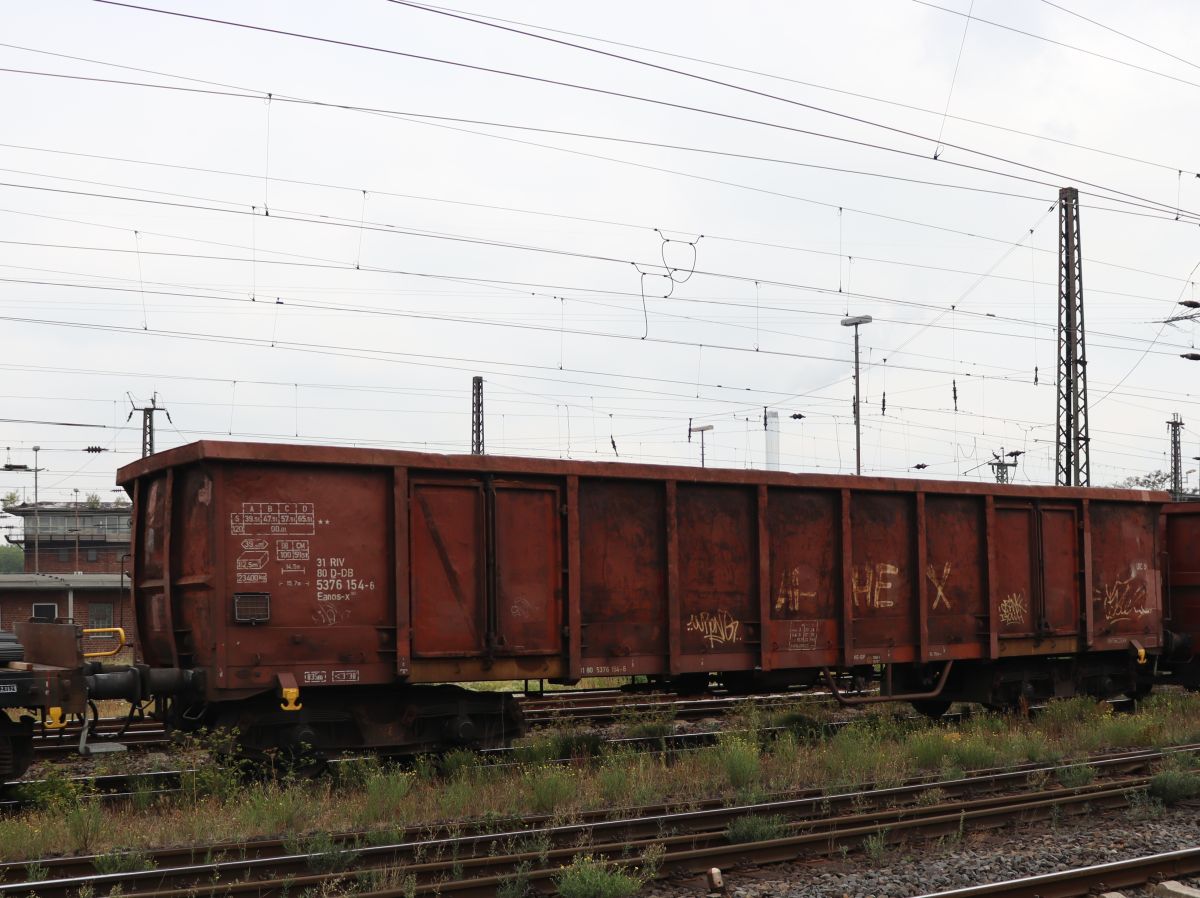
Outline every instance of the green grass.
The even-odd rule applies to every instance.
[[[535,813],[550,813],[567,804],[576,789],[575,778],[570,770],[559,766],[547,765],[530,770],[526,777],[529,805]]]
[[[1200,777],[1194,772],[1172,768],[1168,768],[1156,774],[1151,780],[1148,794],[1169,806],[1185,800],[1192,799],[1200,795]]]
[[[787,823],[784,817],[777,815],[764,816],[754,815],[748,815],[738,818],[731,822],[726,830],[726,838],[731,843],[747,843],[773,840],[784,837],[787,833]]]
[[[636,894],[644,883],[638,875],[626,871],[602,859],[597,859],[589,855],[583,855],[575,858],[571,865],[562,868],[554,878],[554,883],[561,898],[627,898]]]
[[[761,732],[727,735],[716,745],[666,756],[624,749],[598,748],[572,731],[529,739],[516,764],[493,765],[483,756],[455,751],[440,761],[420,757],[401,769],[370,758],[338,766],[333,776],[312,781],[246,782],[238,769],[218,764],[219,750],[200,754],[199,741],[171,757],[172,764],[194,761],[199,767],[181,792],[146,801],[101,804],[92,800],[89,787],[56,774],[34,790],[35,806],[0,820],[0,861],[28,862],[45,855],[47,845],[67,853],[145,852],[154,847],[281,836],[306,841],[327,834],[360,832],[363,845],[391,841],[407,827],[445,832],[445,821],[477,822],[496,831],[511,829],[515,818],[535,811],[565,819],[600,809],[616,815],[631,807],[663,804],[683,809],[714,798],[731,805],[813,788],[829,795],[869,784],[894,785],[918,774],[945,781],[988,766],[1087,758],[1088,752],[1143,746],[1163,747],[1200,741],[1200,696],[1174,692],[1150,698],[1136,716],[1113,715],[1105,705],[1079,700],[1054,705],[1034,719],[980,713],[956,727],[897,718],[894,706],[856,712],[854,722],[833,734],[810,739],[788,733],[766,740]],[[1200,768],[1193,769],[1192,755],[1180,754],[1162,766],[1145,798],[1145,811],[1200,795]],[[546,763],[568,743],[588,747],[567,764]],[[1089,773],[1064,772],[1057,777],[1063,785],[1080,786]],[[597,862],[602,872],[629,873]]]
[[[1056,772],[1056,778],[1061,785],[1068,788],[1078,788],[1089,784],[1095,779],[1095,768],[1085,765],[1077,765],[1063,768]]]

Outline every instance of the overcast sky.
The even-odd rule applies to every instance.
[[[172,417],[158,416],[158,449],[207,438],[469,451],[471,375],[484,376],[489,453],[598,459],[653,462],[699,464],[687,423],[708,424],[709,465],[763,466],[763,407],[780,412],[782,467],[797,471],[854,471],[852,332],[838,323],[846,313],[875,316],[862,331],[863,473],[989,479],[992,452],[1024,450],[1015,480],[1053,482],[1059,186],[1080,188],[1094,485],[1167,466],[1167,420],[1175,411],[1196,428],[1192,323],[1162,324],[1192,297],[1200,255],[1196,101],[1200,94],[1200,57],[1184,36],[1200,33],[1200,7],[1190,3],[1020,0],[869,0],[860,3],[464,2],[454,12],[502,17],[491,25],[392,2],[146,2],[251,28],[92,2],[6,4],[0,58],[0,453],[29,465],[39,444],[42,499],[71,500],[74,489],[111,499],[115,469],[140,453],[140,416],[125,417],[156,393]],[[33,488],[29,475],[0,474],[0,493]],[[1185,459],[1200,454],[1197,437],[1184,430]]]

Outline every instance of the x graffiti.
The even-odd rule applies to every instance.
[[[933,585],[936,590],[936,595],[931,606],[932,609],[936,609],[940,603],[944,605],[948,611],[951,607],[950,603],[944,591],[944,587],[948,580],[951,573],[951,563],[946,562],[943,567],[941,579],[939,580],[932,564],[927,565],[927,577]]]

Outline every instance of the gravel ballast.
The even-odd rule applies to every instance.
[[[889,849],[875,861],[858,852],[841,861],[817,864],[786,864],[745,871],[724,870],[727,895],[742,898],[900,898],[1088,866],[1200,845],[1200,822],[1194,808],[1169,809],[1150,819],[1129,813],[1068,819],[1055,826],[1044,825],[965,834],[962,840],[900,845]],[[653,883],[642,892],[653,898],[680,898],[705,894],[695,879],[679,884]]]

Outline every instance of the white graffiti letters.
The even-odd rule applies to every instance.
[[[940,580],[932,564],[927,564],[926,575],[936,591],[936,594],[930,609],[937,609],[942,604],[948,611],[952,608],[944,589],[950,577],[952,567],[950,562],[944,562]]]
[[[733,618],[728,611],[722,609],[714,613],[706,612],[694,613],[689,616],[686,626],[687,632],[697,632],[701,634],[701,638],[711,647],[718,645],[732,644],[742,640],[740,632],[740,622]]]
[[[883,608],[893,607],[896,603],[888,594],[895,582],[889,578],[899,573],[899,567],[883,561],[873,565],[856,565],[852,575],[852,595],[854,607],[861,607],[864,603],[866,607]]]
[[[1027,618],[1028,604],[1023,592],[1012,592],[1002,600],[998,607],[998,611],[1001,622],[1008,625],[1024,624]]]
[[[1112,584],[1103,584],[1096,587],[1096,596],[1102,599],[1105,618],[1111,623],[1139,618],[1152,614],[1153,609],[1147,606],[1147,590],[1146,585],[1139,575],[1146,565],[1132,565],[1129,578],[1115,580]]]
[[[797,612],[802,609],[804,599],[816,598],[816,591],[806,591],[801,589],[803,578],[801,568],[796,567],[784,571],[781,580],[779,592],[775,604],[775,611],[787,610]]]

